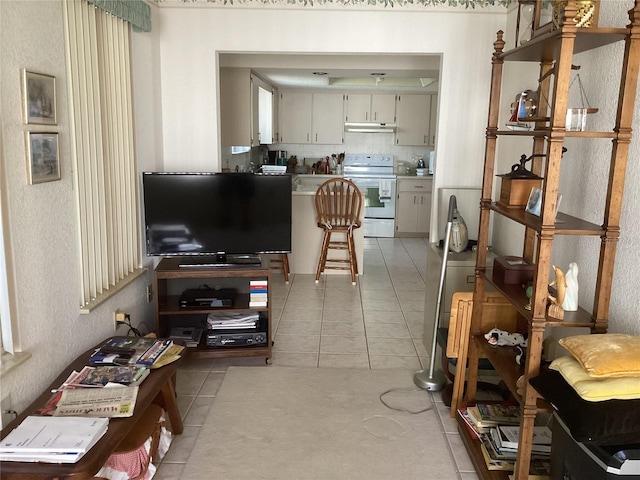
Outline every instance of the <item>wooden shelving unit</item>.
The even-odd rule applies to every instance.
[[[176,257],[162,259],[154,271],[154,281],[156,324],[156,332],[158,336],[164,337],[169,335],[172,326],[200,326],[205,328],[200,344],[196,347],[187,349],[187,355],[202,358],[258,356],[264,356],[267,363],[271,363],[272,350],[271,305],[271,293],[269,288],[267,306],[258,308],[249,308],[249,281],[254,280],[266,280],[270,286],[270,270],[267,265],[254,266],[222,267],[191,266],[187,268],[180,267],[181,259]],[[206,342],[206,322],[208,313],[223,313],[259,312],[267,331],[267,341],[265,345],[253,345],[218,347],[208,347]],[[219,287],[225,288],[230,287],[236,288],[238,292],[234,297],[232,305],[225,307],[208,308],[192,307],[184,308],[179,305],[180,292],[188,288],[196,288],[204,284],[212,288]]]
[[[573,22],[578,10],[575,0],[569,0],[565,8],[565,21],[559,29],[534,37],[528,42],[504,53],[503,31],[498,32],[493,55],[489,114],[486,132],[486,143],[473,307],[469,328],[462,333],[467,350],[459,362],[469,359],[468,375],[456,375],[454,391],[463,392],[458,382],[468,382],[464,396],[452,399],[452,409],[475,403],[478,375],[478,358],[488,358],[522,408],[518,457],[513,475],[516,480],[527,480],[529,473],[533,427],[537,414],[548,407],[529,384],[529,379],[539,374],[542,358],[542,344],[545,328],[557,326],[588,326],[594,334],[606,332],[622,200],[622,195],[640,63],[640,0],[636,0],[629,14],[630,22],[626,28],[577,28]],[[586,131],[565,131],[565,125],[573,57],[577,54],[617,42],[625,43],[614,130],[606,132]],[[564,139],[612,139],[608,185],[602,226],[560,212],[556,215],[556,206]],[[566,312],[562,322],[547,315],[548,282],[554,238],[560,236],[599,236],[601,241],[597,280],[592,311]],[[541,216],[527,214],[524,209],[502,208],[492,201],[497,142],[501,136],[515,136],[531,139],[533,153],[545,153],[545,158],[533,162],[532,171],[543,178],[543,198]],[[503,63],[512,61],[540,63],[540,79],[553,75],[553,82],[547,80],[540,83],[541,97],[550,99],[549,111],[538,115],[548,115],[548,122],[537,122],[535,129],[528,131],[504,131],[498,129]],[[528,301],[522,288],[517,285],[505,285],[494,279],[492,270],[486,266],[487,248],[489,244],[489,222],[492,215],[499,215],[525,226],[522,258],[535,265],[531,311],[524,308]],[[517,366],[512,353],[489,347],[478,333],[483,306],[482,295],[489,284],[502,294],[516,309],[525,321],[528,344],[524,366]],[[477,440],[471,438],[462,420],[458,417],[459,431],[479,476],[484,480],[506,480],[510,472],[488,471]]]

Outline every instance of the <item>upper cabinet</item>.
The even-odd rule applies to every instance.
[[[220,68],[220,106],[221,118],[225,120],[221,121],[221,141],[224,146],[256,146],[260,144],[270,144],[274,142],[274,109],[273,104],[274,90],[272,86],[263,81],[252,73],[249,68]]]
[[[311,143],[312,100],[312,94],[307,92],[293,91],[281,92],[279,105],[280,113],[279,117],[280,121],[280,137],[279,141],[282,143]]]
[[[396,145],[420,146],[427,145],[433,145],[433,139],[435,139],[435,133],[432,135],[430,128],[432,95],[420,94],[407,94],[405,95],[398,95],[396,103],[396,122],[397,126],[396,135]]]
[[[367,122],[394,123],[396,114],[396,94],[349,94],[345,96],[345,122]]]
[[[280,93],[280,123],[279,142],[288,143],[343,144],[343,94],[327,93],[311,93],[299,91],[286,91]]]

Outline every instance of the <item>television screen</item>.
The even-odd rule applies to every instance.
[[[289,253],[291,249],[291,175],[269,175],[246,173],[187,173],[143,172],[143,187],[147,256],[190,255],[250,255],[260,253]]]

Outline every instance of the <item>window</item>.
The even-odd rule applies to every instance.
[[[79,224],[81,253],[81,312],[87,313],[132,281],[145,271],[140,266],[140,247],[138,221],[138,188],[133,127],[133,109],[131,81],[130,23],[82,1],[64,2],[65,9],[68,61],[68,94],[70,102],[71,140],[77,189],[77,216]]]

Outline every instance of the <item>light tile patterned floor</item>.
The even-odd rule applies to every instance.
[[[272,275],[272,326],[274,331],[273,364],[270,368],[282,366],[297,366],[324,368],[404,368],[414,371],[429,367],[428,353],[422,341],[424,314],[427,240],[422,238],[365,238],[364,267],[356,286],[352,285],[348,276],[329,273],[316,285],[314,275],[292,275],[288,285],[276,271]],[[176,436],[155,477],[159,480],[184,480],[181,475],[197,436],[229,365],[264,365],[264,357],[242,358],[203,359],[181,362],[177,380],[178,403],[185,423],[184,434]],[[456,422],[450,418],[448,408],[443,404],[439,393],[433,393],[451,454],[455,460],[461,480],[474,480],[478,478],[457,432]]]

